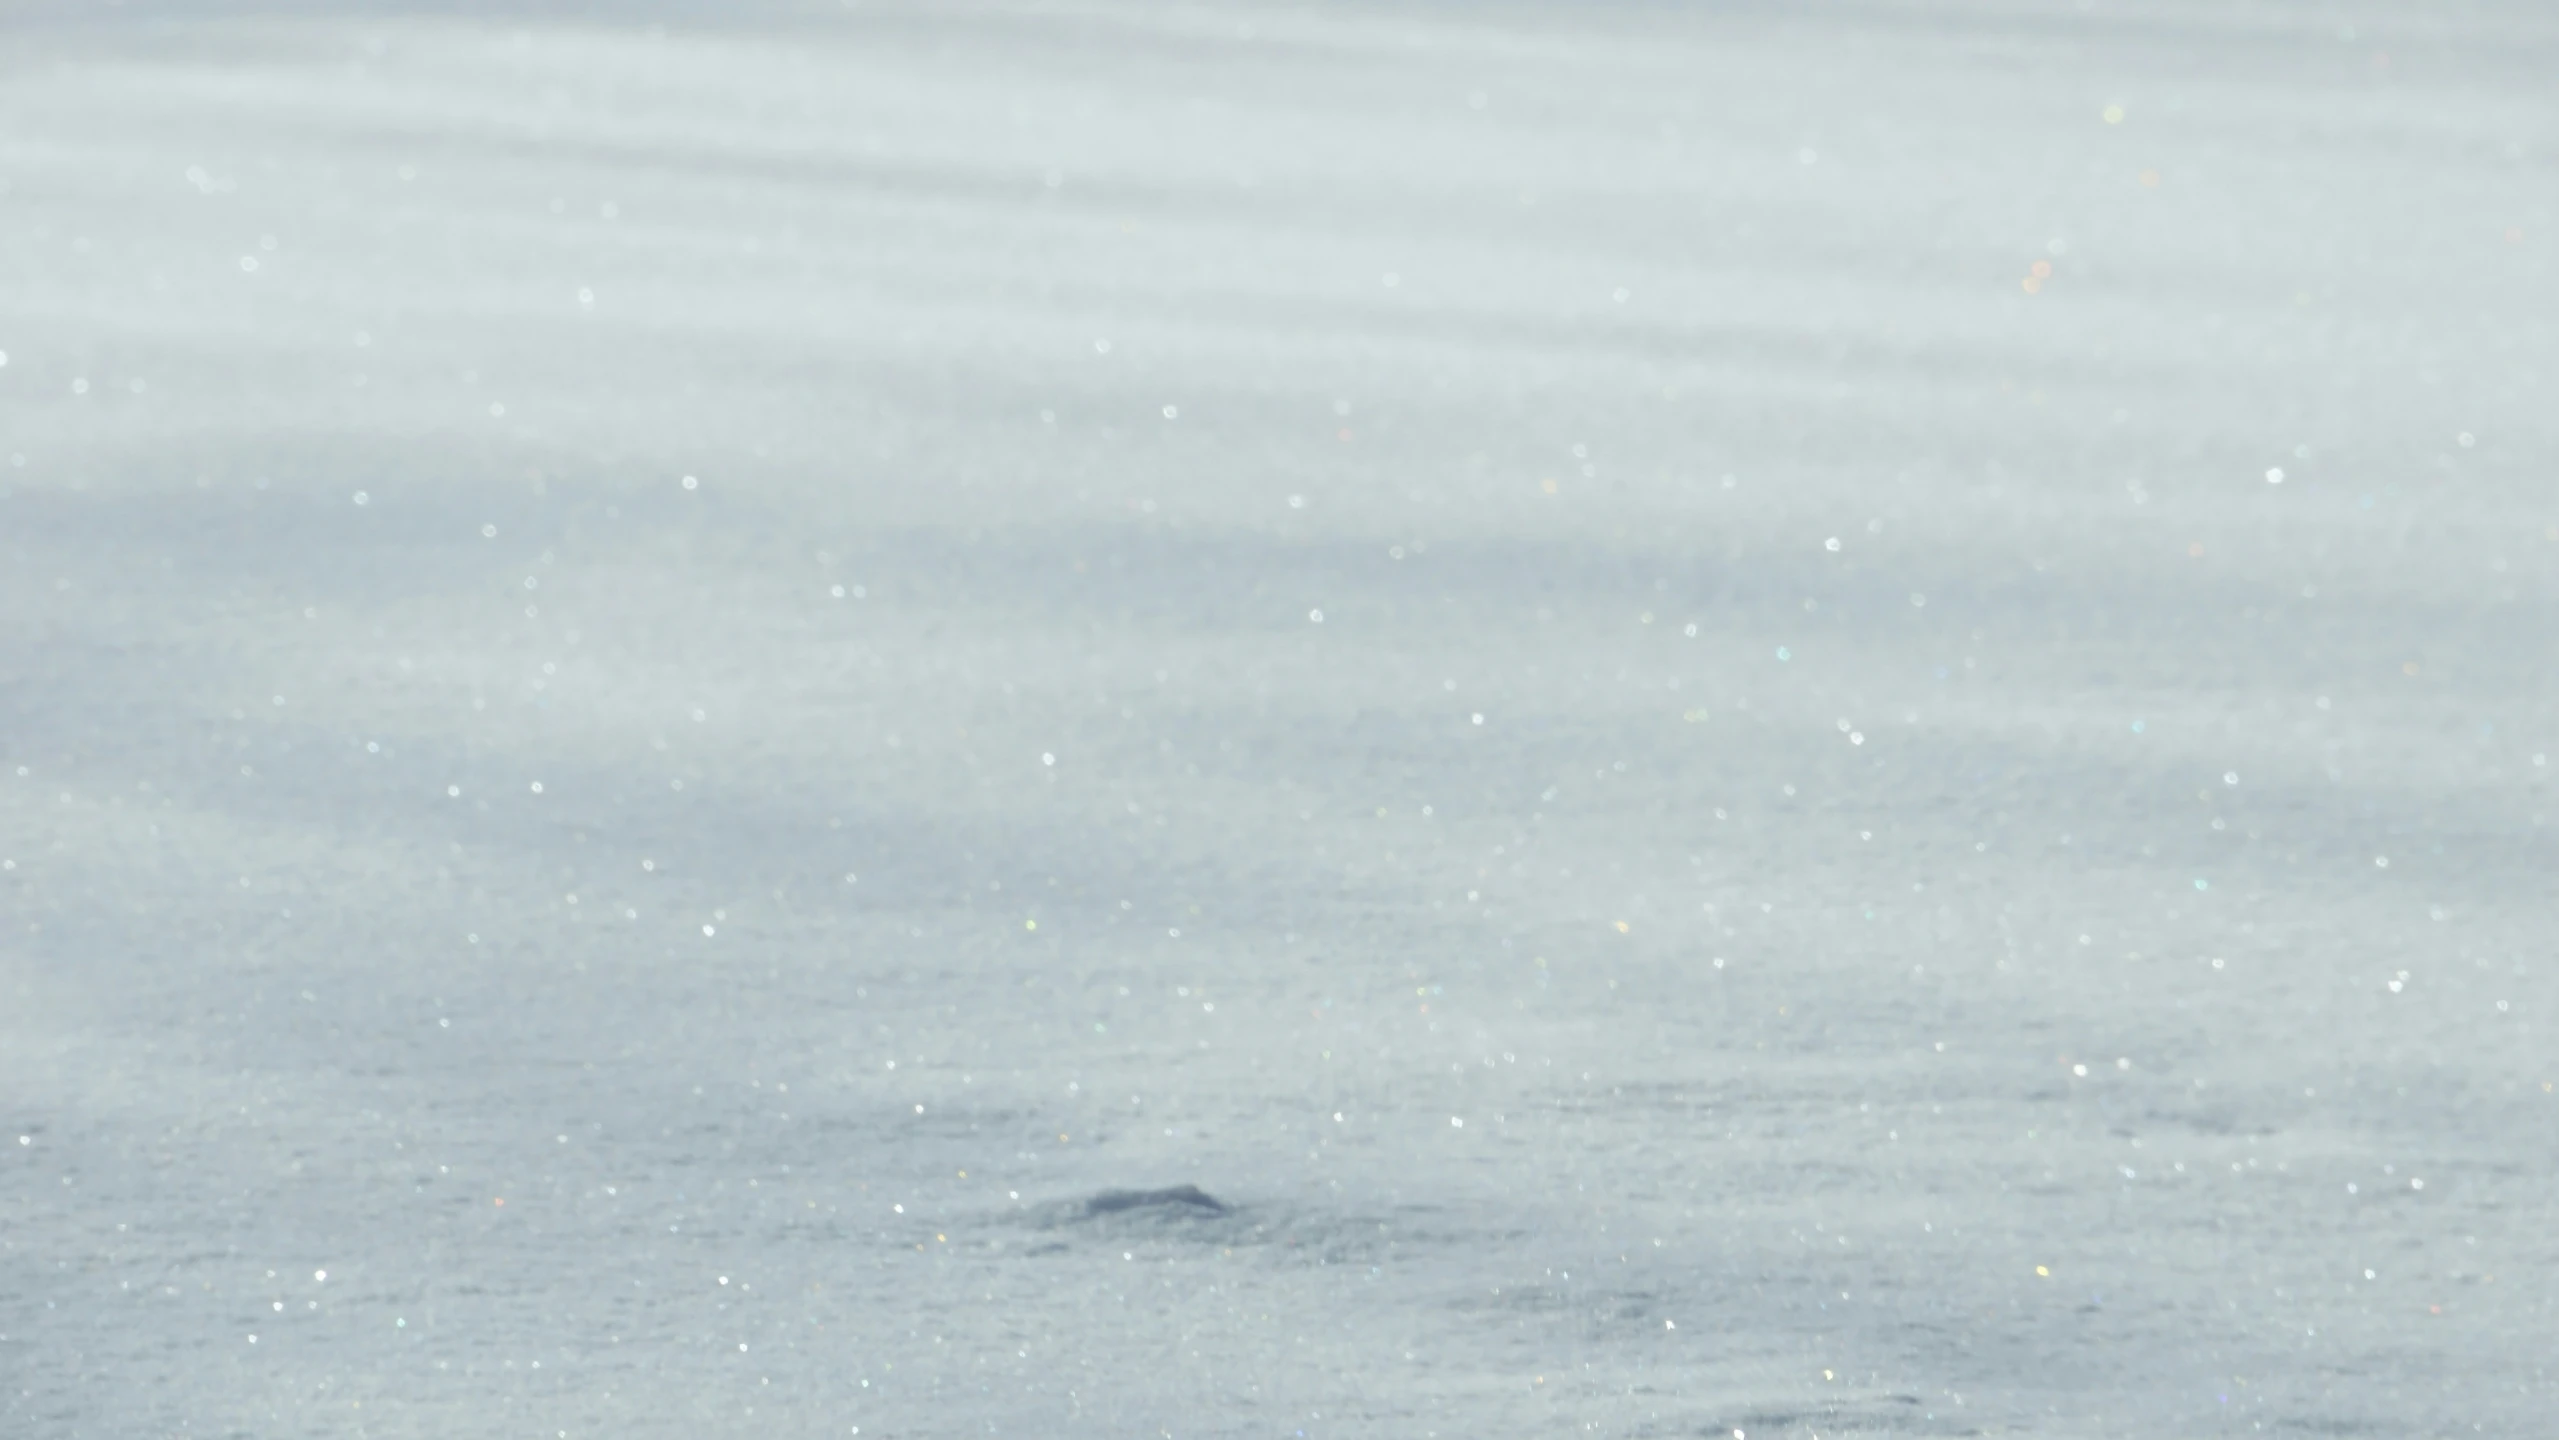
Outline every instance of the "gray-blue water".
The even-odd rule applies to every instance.
[[[9,1437],[2526,1436],[2550,1433],[2559,1177],[2552,752],[2559,752],[2558,18],[2544,5],[931,5],[223,10],[58,3],[0,19],[0,1422]]]

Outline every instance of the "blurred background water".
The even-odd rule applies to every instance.
[[[2531,4],[95,6],[65,0],[0,27],[0,1428],[15,1436],[2530,1434],[2547,1425],[2559,1110],[2552,955],[2554,130],[2559,18]],[[1088,1212],[1093,1193],[1186,1184],[1221,1201]]]

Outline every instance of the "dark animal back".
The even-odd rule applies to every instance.
[[[1225,1204],[1192,1184],[1160,1189],[1106,1191],[1092,1197],[1086,1204],[1087,1213],[1097,1215],[1153,1207],[1165,1207],[1192,1210],[1208,1214],[1224,1214],[1229,1209]]]

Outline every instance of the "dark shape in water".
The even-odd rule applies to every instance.
[[[1227,1214],[1228,1206],[1194,1186],[1188,1184],[1163,1189],[1106,1191],[1092,1197],[1086,1204],[1087,1215],[1097,1215],[1153,1207],[1184,1207],[1210,1214]]]

